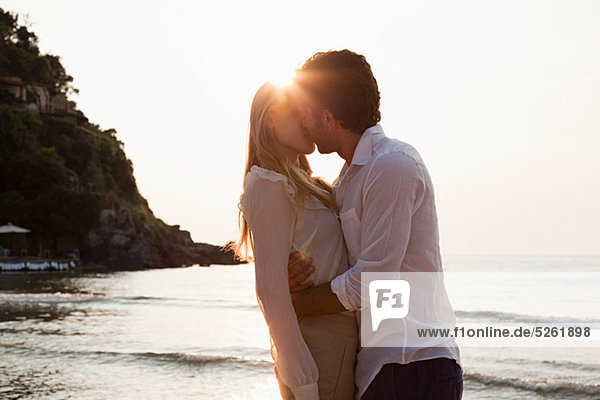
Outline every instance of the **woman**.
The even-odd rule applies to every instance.
[[[272,355],[281,394],[284,399],[333,399],[350,400],[354,398],[354,373],[358,339],[357,321],[354,312],[347,311],[324,315],[296,316],[289,293],[287,267],[289,254],[294,251],[308,252],[316,267],[310,278],[315,285],[330,281],[348,268],[347,252],[337,214],[337,207],[331,195],[331,186],[320,178],[313,177],[306,155],[314,152],[315,146],[305,130],[289,88],[266,83],[256,92],[251,109],[248,151],[244,182],[244,192],[239,198],[241,237],[236,246],[236,253],[244,258],[250,244],[254,256],[257,299],[269,328]]]

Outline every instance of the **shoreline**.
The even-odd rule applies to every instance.
[[[222,265],[218,264],[205,265],[196,263],[188,265],[183,263],[180,267],[167,265],[156,267],[128,267],[116,268],[101,264],[90,262],[82,262],[81,260],[70,258],[61,258],[57,257],[51,258],[29,257],[0,257],[0,273],[55,272],[110,272],[133,271],[139,271],[159,269],[182,268],[199,267],[204,268],[208,268],[212,265]],[[40,265],[44,265],[44,267],[37,267]],[[230,264],[234,266],[239,264]],[[13,266],[11,269],[7,266]]]

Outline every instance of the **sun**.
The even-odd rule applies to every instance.
[[[294,69],[288,70],[282,68],[275,71],[271,71],[273,72],[271,80],[273,83],[281,87],[289,86],[292,82],[294,74]]]
[[[295,57],[290,56],[288,57],[279,57],[275,54],[272,54],[271,56],[263,60],[260,66],[256,65],[257,71],[257,76],[261,77],[262,82],[269,81],[281,87],[290,85],[292,83],[296,70],[300,65],[300,61],[297,56]]]

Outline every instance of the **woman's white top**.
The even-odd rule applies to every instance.
[[[348,269],[347,251],[337,214],[313,197],[305,200],[304,209],[298,214],[293,201],[295,194],[284,175],[254,165],[246,175],[244,192],[240,197],[239,206],[253,235],[254,243],[255,274],[257,299],[269,328],[271,343],[271,353],[280,378],[293,392],[296,400],[318,399],[318,369],[302,336],[291,300],[288,282],[288,267],[289,254],[294,251],[308,251],[316,270],[310,275],[315,286],[330,281]]]

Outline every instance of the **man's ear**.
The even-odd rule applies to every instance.
[[[327,109],[323,109],[321,115],[322,122],[324,127],[328,130],[330,130],[334,127],[335,123],[335,119],[331,111]]]

